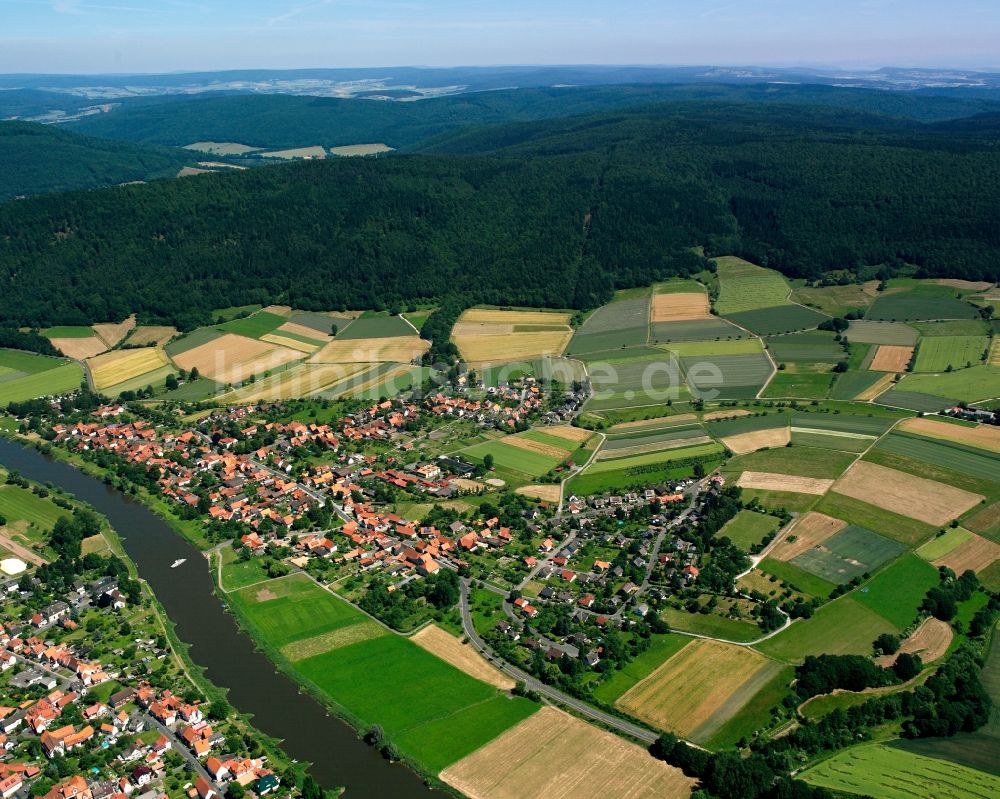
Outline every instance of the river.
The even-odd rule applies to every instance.
[[[347,786],[347,796],[368,799],[428,799],[431,793],[416,774],[404,766],[390,764],[358,738],[353,728],[327,711],[292,680],[281,673],[240,628],[213,591],[214,583],[204,555],[146,506],[69,465],[0,437],[0,464],[39,483],[52,483],[87,503],[106,516],[123,541],[124,548],[169,615],[181,640],[190,645],[190,655],[213,683],[228,690],[228,701],[241,712],[251,713],[259,730],[283,741],[283,749],[292,757],[312,764],[310,772],[324,787]],[[187,559],[178,569],[170,568],[177,559]]]

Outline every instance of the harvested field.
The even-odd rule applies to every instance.
[[[232,333],[228,333],[209,342],[173,356],[176,364],[185,369],[197,368],[201,374],[221,383],[238,383],[253,375],[276,368],[303,356],[294,350]]]
[[[557,356],[562,354],[572,336],[572,332],[568,329],[562,330],[535,332],[519,332],[502,335],[466,335],[454,338],[456,345],[469,364],[474,366],[479,365],[524,360],[531,360],[546,356]]]
[[[882,667],[888,667],[894,664],[899,654],[906,653],[919,655],[924,663],[928,663],[938,659],[944,655],[953,639],[953,632],[950,624],[928,616],[912,634],[903,641],[897,653],[892,655],[884,655],[876,658],[875,662]]]
[[[306,639],[289,643],[280,649],[288,660],[293,662],[325,653],[329,651],[347,646],[386,634],[385,629],[376,623],[369,620],[365,620]]]
[[[1000,337],[994,337],[991,342],[991,344],[987,359],[987,364],[991,366],[1000,366]]]
[[[641,430],[645,428],[665,428],[679,426],[683,425],[689,422],[696,422],[698,417],[694,414],[687,413],[674,416],[666,416],[619,423],[612,426],[609,431],[613,433],[618,433]]]
[[[597,460],[604,460],[628,457],[688,447],[692,446],[712,443],[713,439],[706,435],[701,435],[671,440],[658,440],[632,446],[602,448],[597,456]]]
[[[561,498],[561,486],[558,484],[540,484],[536,485],[526,485],[516,489],[514,493],[538,499],[545,502],[558,503]]]
[[[690,737],[711,719],[723,723],[718,716],[733,717],[742,705],[733,700],[743,686],[762,674],[770,676],[779,666],[753,650],[712,640],[698,639],[690,643],[663,663],[659,668],[620,697],[615,704],[619,708],[659,729],[670,731],[684,737]]]
[[[868,369],[874,371],[892,372],[897,373],[905,371],[913,355],[914,347],[910,346],[890,345],[879,345]]]
[[[900,322],[882,322],[863,320],[855,320],[850,323],[846,336],[850,342],[889,345],[909,346],[916,345],[919,335],[917,330]]]
[[[893,385],[894,374],[885,374],[882,378],[860,393],[854,398],[860,401],[871,401],[875,399]]]
[[[315,159],[321,159],[326,157],[326,151],[321,145],[310,146],[260,153],[261,157],[265,158],[288,159],[304,158]]]
[[[134,329],[128,339],[128,344],[141,345],[155,345],[160,346],[164,345],[180,332],[175,327],[169,326],[141,326]]]
[[[407,363],[421,356],[430,346],[428,342],[415,336],[397,336],[393,337],[362,339],[337,339],[327,344],[310,358],[310,363],[369,363],[390,362]]]
[[[591,799],[596,796],[614,796],[620,799],[688,799],[696,781],[684,776],[680,770],[653,758],[640,747],[551,707],[545,707],[500,736],[440,773],[439,778],[472,799]]]
[[[706,293],[699,292],[695,293],[679,293],[655,294],[652,299],[651,322],[656,323],[661,322],[684,321],[712,318],[709,312],[709,299]]]
[[[276,333],[272,333],[261,336],[260,340],[266,342],[287,347],[306,354],[311,354],[317,351],[320,347],[320,343],[309,343],[293,338]]]
[[[356,364],[304,364],[295,366],[224,395],[225,402],[248,402],[267,399],[272,400],[298,398],[312,396],[365,371],[365,366]]]
[[[469,491],[479,493],[485,489],[485,485],[481,482],[475,480],[460,478],[455,478],[452,482],[464,491]]]
[[[373,155],[393,151],[393,148],[383,143],[369,143],[367,144],[361,144],[333,147],[329,148],[330,154],[343,157],[349,157]]]
[[[735,418],[750,415],[752,412],[742,409],[734,409],[730,410],[724,410],[714,411],[703,415],[702,421],[710,421]]]
[[[511,325],[569,325],[570,313],[560,312],[484,309],[473,308],[464,312],[460,318],[460,322],[495,323]]]
[[[946,286],[969,292],[981,292],[986,291],[994,287],[993,283],[982,281],[971,281],[959,279],[935,279],[930,282],[939,285]]]
[[[203,141],[185,145],[184,149],[196,150],[206,152],[217,155],[242,155],[251,152],[259,151],[261,148],[254,147],[239,143]]]
[[[530,439],[523,436],[512,436],[503,440],[505,444],[548,457],[555,458],[561,460],[565,458],[568,454],[566,449],[562,449],[554,445]]]
[[[736,483],[741,487],[747,488],[821,495],[827,492],[834,482],[832,479],[807,478],[798,476],[752,471],[744,471]]]
[[[120,323],[108,323],[94,324],[92,327],[97,336],[110,348],[115,346],[124,339],[135,326],[136,322],[135,315],[133,314]]]
[[[965,426],[924,417],[905,419],[900,423],[899,428],[903,430],[934,438],[957,442],[995,452],[1000,453],[1000,428],[988,425]]]
[[[847,523],[841,520],[816,512],[809,512],[798,519],[787,535],[771,551],[770,556],[777,560],[788,561],[820,544],[846,527]],[[791,537],[795,537],[794,541],[788,541]]]
[[[1000,544],[974,534],[970,534],[970,538],[933,562],[935,566],[946,566],[959,575],[970,569],[976,572],[984,570],[1000,558]]]
[[[283,324],[274,331],[275,334],[289,333],[295,336],[299,336],[313,341],[324,342],[328,340],[329,326],[325,334],[310,326],[289,321]],[[334,323],[334,319],[330,319],[330,327]]]
[[[509,690],[515,687],[515,682],[486,661],[471,644],[464,644],[455,636],[434,624],[429,624],[411,637],[412,641],[434,655],[469,675],[502,690]]]
[[[111,352],[89,359],[87,365],[90,371],[96,388],[101,390],[168,366],[169,362],[164,352],[158,348],[144,348],[131,350],[120,350]]]
[[[852,466],[833,486],[834,491],[895,513],[922,521],[932,525],[943,525],[965,512],[980,502],[984,498],[979,495],[872,463],[861,461]]]
[[[545,427],[541,432],[577,443],[581,443],[591,438],[594,434],[592,431],[567,425],[561,425],[559,426]]]
[[[764,448],[781,447],[785,446],[790,440],[790,432],[788,427],[779,427],[770,429],[755,431],[722,438],[721,441],[733,452],[738,455],[747,454]]]
[[[392,382],[404,374],[408,374],[415,368],[407,364],[395,364],[385,371],[376,369],[371,372],[371,376],[358,384],[346,390],[338,391],[337,396],[355,396],[360,397],[365,396],[367,392],[383,387],[381,393],[387,396],[393,396],[401,389]]]
[[[50,338],[52,345],[67,357],[77,360],[86,360],[106,351],[108,348],[102,340],[96,336],[82,338],[78,337],[66,338]]]

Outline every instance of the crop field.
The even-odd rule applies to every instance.
[[[979,534],[1000,542],[1000,502],[996,502],[985,507],[965,519],[964,524],[968,529]]]
[[[879,345],[868,367],[870,371],[899,373],[904,372],[912,359],[914,348],[910,346],[890,345]],[[922,351],[925,345],[921,345]]]
[[[768,336],[813,328],[829,317],[814,310],[793,304],[783,304],[777,306],[726,314],[729,320],[759,335]]]
[[[562,451],[521,438],[515,444],[514,437],[477,444],[462,451],[462,456],[474,462],[481,462],[487,454],[492,455],[496,467],[513,471],[534,478],[546,474],[568,457],[569,450]]]
[[[255,152],[260,150],[260,148],[238,143],[226,142],[201,141],[184,146],[184,149],[196,150],[205,152],[216,155],[242,155],[251,152]]]
[[[876,612],[900,629],[905,629],[912,623],[927,591],[938,584],[938,574],[936,569],[924,560],[908,552],[851,594],[855,600]]]
[[[981,365],[966,369],[960,369],[951,373],[933,374],[909,374],[899,384],[901,391],[905,391],[931,395],[937,397],[953,398],[974,402],[1000,397],[1000,368]]]
[[[852,320],[845,334],[850,342],[898,346],[916,346],[920,334],[915,328],[900,322],[885,322],[866,320]]]
[[[784,398],[817,399],[824,399],[829,395],[836,377],[833,373],[778,371],[762,393],[761,397]]]
[[[328,390],[332,387],[366,371],[365,366],[360,364],[299,364],[226,394],[220,400],[229,403],[236,403],[308,397]]]
[[[657,322],[652,324],[650,338],[653,343],[697,341],[726,340],[751,337],[750,333],[718,317],[713,317],[703,320],[696,320],[669,322]]]
[[[221,383],[237,383],[253,375],[271,370],[302,357],[298,351],[230,333],[221,337],[174,355],[175,363],[186,370],[197,368],[199,373]]]
[[[847,412],[840,413],[808,412],[800,409],[793,414],[792,423],[793,428],[807,428],[819,431],[874,436],[878,436],[890,428],[896,420],[892,415],[857,415]]]
[[[367,640],[388,634],[387,630],[379,624],[368,620],[364,620],[334,629],[311,638],[304,639],[287,644],[281,648],[282,654],[291,662],[296,662]]]
[[[780,427],[739,434],[722,438],[721,442],[736,455],[741,455],[751,453],[761,449],[779,447],[783,447],[790,441],[790,432],[788,427]]]
[[[588,317],[582,326],[578,328],[566,350],[566,354],[572,356],[646,344],[649,334],[650,301],[647,296],[616,301],[599,308]]]
[[[771,550],[770,557],[784,561],[789,561],[802,554],[822,544],[829,538],[847,527],[847,522],[815,512],[809,512],[797,519],[785,537]]]
[[[827,449],[858,454],[862,453],[874,443],[875,437],[866,436],[858,434],[849,434],[815,430],[810,428],[795,427],[791,429],[791,439],[793,446],[818,449]]]
[[[923,462],[959,473],[970,478],[981,478],[991,481],[1000,481],[1000,459],[989,453],[956,443],[919,437],[910,433],[894,431],[878,441],[875,448],[875,452],[886,452]],[[917,464],[913,464],[917,474],[930,475]]]
[[[329,148],[329,154],[342,157],[350,157],[374,155],[393,151],[393,148],[383,143],[368,143],[364,144],[359,144],[333,147]]]
[[[856,525],[851,525],[792,559],[793,564],[829,582],[843,584],[863,574],[872,572],[904,551],[904,546],[898,542],[884,537]]]
[[[440,779],[472,799],[590,799],[596,796],[614,796],[623,799],[688,799],[696,780],[685,777],[680,770],[652,758],[643,748],[553,708],[545,707],[485,746],[441,772]]]
[[[696,438],[705,435],[705,428],[695,422],[668,427],[648,429],[635,429],[618,432],[608,432],[603,448],[607,450],[624,449],[634,446],[663,441],[675,441]]]
[[[515,688],[515,682],[485,660],[471,644],[463,643],[453,635],[435,624],[428,624],[409,639],[429,652],[463,672],[483,682],[503,690],[509,690]]]
[[[35,527],[39,532],[38,540],[41,541],[41,530],[49,531],[60,516],[70,516],[69,512],[57,506],[49,500],[41,498],[29,490],[13,485],[0,485],[0,514],[6,518],[10,528],[16,529],[19,522],[23,522],[25,527]]]
[[[349,324],[355,320],[351,317],[320,313],[296,311],[289,316],[287,322],[281,327],[291,330],[293,325],[304,335],[317,336],[323,338],[331,333],[332,325],[336,324],[338,328],[338,334],[343,332]],[[312,331],[306,334],[306,330]]]
[[[651,321],[657,323],[710,319],[708,295],[703,291],[686,293],[657,293],[652,296]]]
[[[722,447],[713,442],[687,446],[663,452],[657,452],[626,457],[610,460],[596,461],[587,470],[586,474],[594,474],[650,465],[672,460],[677,460],[696,457],[703,457],[722,453]]]
[[[67,357],[77,360],[86,360],[106,351],[108,348],[104,342],[95,335],[88,337],[70,337],[64,338],[50,337],[50,341],[54,347]]]
[[[557,437],[576,444],[580,444],[586,442],[595,435],[590,431],[569,425],[558,425],[544,428],[544,432],[548,435]]]
[[[700,639],[691,642],[617,700],[616,706],[633,716],[658,728],[700,741],[705,740],[730,718],[734,716],[759,688],[779,670],[780,666],[750,649],[710,640]]]
[[[995,453],[1000,453],[1000,429],[994,426],[977,424],[960,424],[949,421],[923,417],[903,420],[898,426],[898,430],[909,432],[923,436],[982,449]]]
[[[297,351],[310,356],[322,346],[322,342],[308,341],[302,337],[294,334],[277,331],[260,337],[261,341],[286,347]]]
[[[98,337],[110,348],[115,346],[126,338],[136,325],[136,320],[133,314],[120,323],[99,323],[92,326],[93,330]]]
[[[798,477],[836,479],[853,461],[855,456],[851,453],[793,446],[761,451],[734,458],[726,465],[726,472],[747,471],[770,472]]]
[[[470,309],[462,314],[452,330],[452,339],[466,361],[472,364],[495,363],[520,360],[530,360],[548,356],[558,356],[562,354],[574,333],[568,324],[568,314],[518,311],[501,311]]]
[[[720,294],[716,306],[719,313],[725,315],[765,308],[771,308],[785,304],[790,292],[790,288],[784,277],[778,272],[758,266],[737,257],[726,256],[715,259],[720,286]]]
[[[649,440],[644,443],[633,443],[629,446],[610,448],[602,447],[595,459],[601,461],[611,459],[622,459],[645,454],[665,452],[681,448],[688,448],[695,445],[713,444],[713,440],[702,432],[693,429],[692,435],[687,435],[681,438],[663,438],[656,440]]]
[[[260,338],[274,331],[286,322],[285,317],[262,310],[248,317],[235,319],[215,326],[217,329],[227,333],[231,333],[252,338]]]
[[[638,683],[647,677],[671,657],[691,642],[689,637],[676,634],[666,634],[653,637],[649,648],[630,661],[620,670],[613,671],[608,678],[593,690],[594,696],[602,702],[612,703]]]
[[[838,342],[834,341],[834,336],[832,332],[815,331],[815,332],[775,336],[768,338],[767,343],[773,357],[777,362],[796,361],[834,363],[845,358],[845,352]]]
[[[980,502],[983,496],[875,464],[862,461],[852,466],[834,485],[834,491],[895,513],[919,520],[932,525],[940,526],[961,515]]]
[[[770,491],[778,491],[817,495],[825,494],[833,483],[833,479],[821,479],[782,474],[753,471],[744,471],[736,482],[740,487]]]
[[[985,336],[944,336],[940,337],[925,337],[920,342],[914,367],[914,372],[942,372],[949,368],[960,369],[970,365],[976,365],[981,362],[989,345],[989,339]]]
[[[391,338],[417,335],[413,327],[403,318],[399,316],[363,316],[355,320],[337,335],[337,339],[354,339]]]
[[[934,527],[924,522],[904,516],[845,495],[832,492],[822,498],[816,506],[814,510],[872,530],[912,547],[923,543],[930,539],[936,531]]]
[[[140,346],[161,346],[165,345],[175,336],[179,335],[179,331],[175,327],[169,326],[140,326],[133,329],[131,333],[128,337],[128,343]]]
[[[42,335],[50,339],[57,338],[63,339],[68,338],[88,338],[95,335],[94,331],[91,327],[84,325],[62,325],[48,328],[42,331]]]
[[[298,158],[323,158],[326,154],[326,150],[321,146],[315,145],[267,152],[261,152],[260,155],[265,158],[272,158],[290,160]]]
[[[114,351],[88,359],[87,364],[96,388],[100,390],[135,379],[170,365],[164,352],[160,348],[151,347],[138,349]]]
[[[978,310],[971,305],[954,298],[953,292],[946,289],[942,291],[929,291],[930,287],[923,287],[917,290],[879,296],[866,314],[866,319],[877,321],[881,320],[894,321],[912,321],[946,319],[972,319],[978,317]]]
[[[593,463],[583,474],[573,477],[568,486],[569,491],[583,496],[602,492],[606,493],[627,488],[690,477],[693,467],[689,464],[677,464],[680,459],[697,458],[708,472],[721,462],[722,447],[712,444],[681,449]]]
[[[683,342],[658,346],[659,348],[673,353],[679,357],[689,357],[710,358],[719,356],[740,355],[757,355],[763,353],[763,347],[759,339],[737,339],[716,341]]]
[[[913,324],[923,337],[952,336],[989,336],[991,331],[990,323],[982,319],[965,319],[961,320],[926,322],[918,322]]]
[[[900,654],[906,653],[919,655],[924,664],[940,659],[946,654],[954,638],[954,634],[951,625],[932,617],[927,617],[921,623],[902,643],[897,653],[878,657],[874,661],[879,665],[885,667],[893,665]]]
[[[225,335],[217,329],[209,327],[204,327],[195,330],[165,345],[164,349],[167,355],[172,358],[221,338]]]
[[[891,376],[882,375],[877,373],[862,371],[851,371],[838,375],[830,392],[831,398],[841,400],[862,399],[864,394],[880,383],[884,384],[871,396],[875,396],[887,387],[889,382],[884,380],[887,376],[891,381]]]
[[[789,416],[787,412],[771,410],[753,414],[741,409],[728,409],[706,414],[703,418],[706,427],[713,436],[719,438],[778,427],[787,427]]]
[[[847,749],[803,772],[800,778],[811,784],[846,793],[877,797],[881,799],[988,799],[1000,793],[1000,778],[943,760],[924,756],[880,744],[866,744]]]
[[[403,391],[407,391],[421,384],[430,372],[427,367],[391,363],[377,365],[366,374],[350,380],[346,390],[341,384],[321,393],[324,398],[334,398],[345,396],[374,401],[394,396]]]
[[[871,280],[861,284],[853,284],[842,286],[811,287],[799,286],[794,287],[791,299],[802,304],[812,306],[831,316],[843,316],[847,311],[867,308],[877,295],[878,281]]]
[[[798,662],[808,655],[833,654],[869,654],[873,640],[883,633],[898,633],[899,629],[879,614],[856,601],[852,596],[843,596],[823,606],[809,619],[796,621],[789,627],[774,637],[756,645],[757,649],[768,655],[791,662]]]
[[[693,612],[668,606],[662,609],[658,615],[676,632],[684,632],[708,638],[715,638],[733,642],[748,642],[760,638],[763,634],[757,623],[748,620],[728,617],[722,608],[707,613]],[[743,600],[743,609],[748,608]],[[736,602],[737,607],[742,603]]]
[[[759,565],[759,571],[766,575],[772,576],[780,580],[796,592],[810,597],[826,600],[835,587],[834,585],[798,568],[789,561],[781,561],[771,557],[766,557]]]
[[[657,357],[641,358],[602,364],[591,370],[591,381],[595,392],[587,405],[588,410],[611,409],[647,405],[686,398],[689,390],[683,380],[680,362],[666,353],[660,353]]]
[[[881,404],[926,413],[936,412],[958,404],[959,399],[942,397],[925,393],[900,390],[900,389],[892,388],[869,398]],[[863,394],[859,399],[867,398]],[[891,380],[891,375],[885,376]],[[888,382],[886,387],[892,384]]]
[[[742,510],[718,532],[717,537],[728,537],[734,545],[748,552],[751,547],[762,542],[764,538],[777,530],[780,525],[780,520],[776,517],[748,510]]]
[[[384,362],[395,362],[406,363],[422,356],[430,346],[428,342],[413,335],[367,339],[336,339],[327,344],[309,359],[309,363],[346,363],[369,364]]]
[[[770,376],[774,369],[765,354],[702,357],[687,357],[681,359],[687,382],[693,393],[707,399],[713,399],[717,397],[734,398],[753,398]]]
[[[945,566],[951,569],[957,574],[961,574],[968,570],[979,572],[985,570],[1000,558],[1000,544],[974,534],[970,533],[969,538],[933,560],[933,566]],[[921,552],[921,556],[926,557],[925,553]]]

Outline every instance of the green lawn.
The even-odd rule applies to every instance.
[[[777,530],[780,525],[780,520],[773,516],[747,510],[742,510],[718,532],[717,537],[728,537],[734,545],[746,551],[750,550],[753,545],[761,543],[766,536]]]
[[[49,530],[60,516],[71,516],[71,512],[59,507],[47,499],[40,498],[27,489],[11,485],[1,485],[0,490],[0,515],[4,516],[9,524],[22,520],[38,528]]]
[[[229,547],[225,547],[219,552],[223,558],[222,577],[222,583],[225,590],[230,591],[235,590],[269,579],[264,569],[262,558],[254,557],[246,561],[238,560],[236,552]]]
[[[927,562],[912,554],[906,554],[871,580],[854,591],[851,595],[856,601],[875,611],[898,628],[905,629],[914,621],[917,611],[927,591],[939,583],[937,570]]]
[[[614,671],[608,679],[593,690],[593,695],[600,701],[611,704],[636,684],[653,672],[669,658],[694,640],[687,636],[670,634],[653,636],[651,647],[627,664],[619,671]]]
[[[729,618],[714,614],[690,613],[685,610],[667,607],[659,613],[672,629],[739,642],[749,642],[765,634],[755,623]]]

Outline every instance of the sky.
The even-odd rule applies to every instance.
[[[1000,68],[1000,0],[589,0],[219,0],[0,0],[0,72],[82,73],[187,71],[256,68],[497,65],[502,64],[602,64],[715,65]]]

